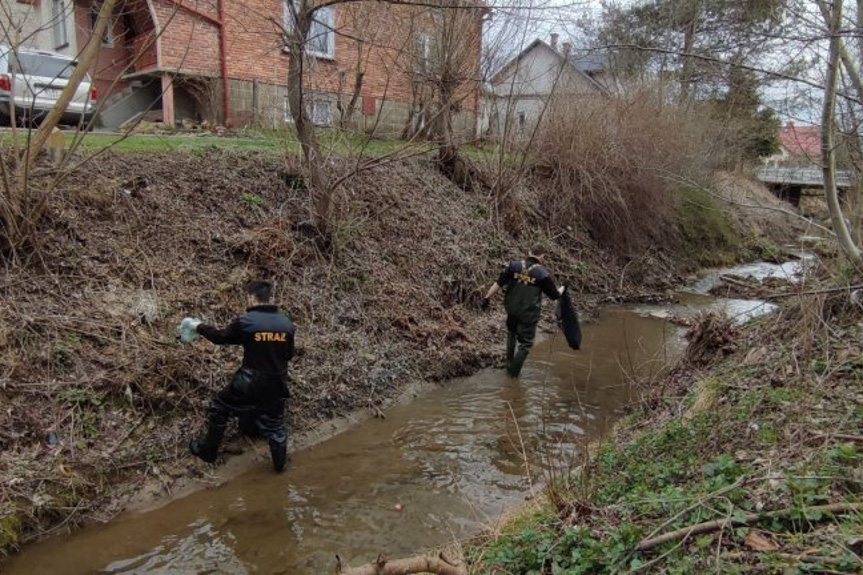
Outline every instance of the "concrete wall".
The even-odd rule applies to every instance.
[[[109,105],[104,107],[100,113],[101,126],[108,128],[115,129],[137,114],[149,110],[159,110],[161,106],[161,84],[159,80],[153,79],[145,79],[138,85],[132,87],[124,94]]]
[[[287,99],[287,90],[286,86],[232,79],[229,84],[229,93],[232,117],[236,125],[279,129],[292,125]],[[350,128],[367,132],[374,130],[375,135],[382,137],[393,137],[401,135],[410,114],[410,103],[396,100],[375,100],[375,114],[363,115],[362,97],[357,105]],[[474,129],[474,114],[472,110],[466,110],[455,115],[454,122],[456,133],[463,137],[472,137]],[[309,90],[306,98],[326,102],[330,107],[333,127],[339,123],[339,113],[336,104],[338,93]],[[347,108],[349,97],[342,94],[343,108]]]

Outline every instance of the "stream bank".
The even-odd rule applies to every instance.
[[[488,370],[423,394],[386,412],[386,419],[367,419],[343,433],[295,453],[293,465],[284,476],[272,475],[264,464],[208,490],[199,491],[148,513],[126,513],[106,525],[88,528],[70,537],[51,539],[31,547],[4,567],[9,574],[38,572],[91,573],[222,572],[227,573],[276,572],[310,575],[330,571],[334,552],[353,565],[365,562],[384,552],[397,555],[461,540],[499,521],[499,517],[528,498],[533,498],[550,478],[581,464],[586,444],[604,437],[637,397],[631,384],[640,378],[655,378],[683,355],[685,329],[677,324],[702,313],[721,310],[728,314],[741,314],[741,300],[720,300],[703,295],[705,279],[688,291],[702,293],[701,298],[675,304],[614,306],[600,308],[597,321],[586,325],[583,351],[572,352],[558,333],[546,338],[534,349],[521,379],[507,378],[502,370]],[[744,312],[748,318],[767,311],[751,300]],[[750,265],[754,273],[769,273],[774,264]],[[703,274],[708,278],[719,278],[723,270]]]
[[[706,261],[692,256],[694,244],[709,240],[711,263],[754,257],[770,245],[741,238],[745,230],[725,221],[708,197],[681,206],[664,229],[624,247],[590,236],[584,227],[548,230],[546,213],[528,211],[522,230],[502,231],[491,215],[485,195],[463,192],[422,162],[403,162],[363,173],[336,199],[334,241],[330,253],[321,253],[303,230],[308,201],[295,157],[210,151],[199,153],[107,155],[85,172],[74,172],[52,200],[33,263],[10,270],[3,279],[0,312],[0,400],[6,408],[0,412],[0,553],[9,553],[41,536],[112,517],[151,479],[165,493],[191,478],[203,485],[219,480],[186,456],[186,439],[201,425],[207,400],[239,360],[237,350],[178,344],[173,336],[179,318],[191,314],[222,323],[243,308],[242,284],[255,276],[275,279],[278,299],[298,325],[301,354],[293,366],[291,417],[297,430],[319,429],[334,418],[362,410],[379,411],[412,383],[442,382],[474,372],[498,360],[503,336],[500,313],[483,314],[476,308],[480,293],[496,276],[505,259],[520,256],[533,241],[546,241],[556,277],[570,284],[582,309],[593,310],[597,301],[666,300],[680,278]],[[537,179],[517,190],[519,203],[535,207],[546,182]],[[771,220],[746,220],[746,229],[770,230]],[[245,443],[233,441],[227,451],[245,451]],[[752,190],[766,202],[773,200],[765,190]]]
[[[472,573],[750,573],[861,573],[863,567],[863,369],[863,310],[849,289],[842,289],[830,261],[793,290],[804,295],[781,298],[774,310],[743,325],[711,315],[693,325],[688,349],[680,365],[663,377],[642,381],[637,400],[611,437],[580,470],[554,481],[535,504],[521,510],[493,532],[473,542],[466,553]]]
[[[314,575],[332,570],[334,552],[356,565],[384,552],[397,555],[461,539],[496,521],[502,512],[533,494],[551,467],[576,465],[580,444],[605,434],[630,400],[629,375],[657,372],[666,361],[678,357],[684,347],[680,328],[668,322],[639,314],[626,307],[602,308],[597,322],[584,326],[584,352],[572,352],[558,334],[546,338],[536,346],[520,379],[508,378],[503,370],[487,370],[429,391],[406,403],[387,410],[385,419],[369,419],[313,447],[295,452],[291,467],[282,475],[275,475],[263,464],[214,488],[198,491],[149,513],[128,513],[105,525],[88,528],[67,538],[51,539],[31,547],[4,567],[4,573],[62,572],[69,575],[89,573],[202,573],[283,573]]]

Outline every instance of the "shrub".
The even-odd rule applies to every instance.
[[[695,106],[684,107],[666,102],[657,89],[645,89],[619,97],[588,97],[562,96],[550,103],[535,143],[538,167],[552,177],[553,183],[545,188],[541,201],[545,212],[558,225],[582,224],[601,243],[636,248],[638,243],[648,244],[666,236],[675,203],[675,182],[685,178],[703,182],[724,159],[726,147],[719,128],[710,117],[709,111]]]

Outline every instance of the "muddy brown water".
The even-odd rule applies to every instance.
[[[770,311],[763,304],[711,298],[692,293],[683,295],[681,305],[616,307],[604,308],[598,322],[584,326],[583,351],[569,351],[561,335],[549,337],[534,348],[520,380],[509,379],[502,370],[489,370],[453,382],[388,411],[385,419],[370,419],[313,447],[295,453],[291,468],[282,475],[273,474],[265,463],[217,487],[196,492],[148,513],[126,513],[109,523],[29,546],[0,570],[9,574],[161,573],[182,574],[221,573],[331,574],[337,553],[355,565],[383,552],[392,557],[446,544],[494,524],[505,510],[518,504],[548,477],[548,469],[571,466],[578,446],[605,433],[631,398],[628,375],[650,373],[678,356],[685,346],[681,329],[666,320],[670,312],[679,315],[710,307],[748,316]]]

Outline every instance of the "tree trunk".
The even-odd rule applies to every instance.
[[[66,110],[82,81],[96,60],[101,44],[101,39],[109,23],[118,0],[105,0],[98,14],[96,24],[88,41],[78,56],[76,65],[58,99],[33,135],[28,146],[14,162],[4,163],[0,168],[2,180],[2,194],[0,198],[0,250],[7,253],[13,262],[17,262],[19,249],[31,240],[36,231],[47,201],[48,190],[41,190],[41,194],[32,194],[30,188],[30,176],[35,163]],[[12,113],[13,130],[15,113],[13,108]]]
[[[356,110],[356,106],[363,88],[365,72],[363,68],[362,47],[362,43],[357,42],[357,58],[353,89],[352,94],[345,113],[340,120],[342,129],[348,127],[352,120]]]
[[[695,16],[685,25],[684,34],[683,61],[681,67],[681,89],[680,94],[681,102],[686,102],[689,100],[692,80],[692,60],[689,55],[691,54],[694,47],[696,33],[696,22],[697,18]]]
[[[331,190],[323,165],[324,161],[316,137],[315,128],[306,111],[304,104],[303,83],[304,49],[314,16],[314,11],[304,1],[296,15],[296,20],[290,39],[290,48],[287,92],[291,114],[309,174],[309,188],[311,195],[314,225],[324,243],[329,238],[330,228]]]
[[[112,18],[113,12],[118,0],[105,0],[102,5],[98,14],[96,24],[87,43],[77,58],[77,64],[61,93],[57,101],[48,114],[42,121],[32,140],[26,153],[27,157],[20,175],[22,186],[30,167],[44,147],[50,135],[61,119],[79,86],[98,56],[102,38]]]
[[[833,228],[843,252],[856,267],[863,268],[863,256],[851,236],[839,201],[836,183],[836,162],[834,146],[836,95],[839,70],[840,48],[840,30],[842,14],[842,0],[835,0],[830,21],[830,46],[822,118],[822,157],[825,193]]]

